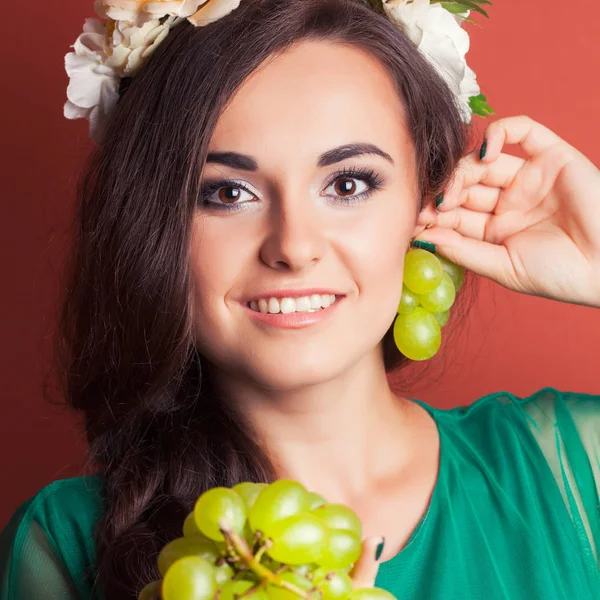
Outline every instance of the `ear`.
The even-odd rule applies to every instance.
[[[413,230],[411,239],[416,237],[427,228],[428,228],[436,224],[438,214],[435,208],[435,202],[433,197],[426,199],[420,212],[417,221]]]

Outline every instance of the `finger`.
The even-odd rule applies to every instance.
[[[485,156],[482,160],[483,163],[490,163],[497,159],[505,144],[517,144],[531,157],[538,155],[555,145],[560,144],[570,148],[569,144],[552,131],[540,123],[525,115],[506,117],[495,121],[488,126],[484,134],[484,138],[487,142],[487,148]]]
[[[485,240],[488,223],[492,216],[490,213],[474,211],[463,207],[459,207],[450,212],[438,215],[435,225],[439,228],[451,229],[458,232],[463,236],[481,240]],[[432,228],[426,231],[431,232]]]
[[[521,158],[506,154],[502,154],[492,163],[482,163],[471,153],[463,158],[457,168],[455,176],[444,192],[443,202],[439,207],[438,212],[445,212],[461,205],[461,195],[464,190],[472,186],[479,184],[501,189],[510,187],[518,173],[526,162]]]
[[[493,213],[498,203],[502,189],[481,184],[476,184],[462,190],[459,202],[460,207],[474,211],[486,213]]]
[[[353,587],[356,589],[373,587],[378,573],[382,553],[385,542],[385,538],[378,536],[374,536],[363,541],[361,555],[354,567],[351,575]]]
[[[455,263],[477,274],[493,280],[502,285],[509,286],[509,280],[516,280],[514,267],[504,246],[461,235],[458,231],[439,227],[435,227],[427,230],[418,238],[435,244],[439,253]]]

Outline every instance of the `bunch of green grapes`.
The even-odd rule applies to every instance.
[[[255,600],[395,600],[394,596],[379,588],[353,589],[350,573],[362,550],[362,524],[352,509],[340,504],[329,504],[319,495],[308,491],[296,481],[280,480],[270,484],[240,483],[232,488],[216,487],[204,493],[184,522],[183,536],[172,541],[163,548],[158,557],[158,568],[163,579],[146,586],[139,595],[139,600],[234,600],[241,598]]]
[[[450,309],[454,303],[456,294],[464,282],[464,269],[441,256],[422,249],[412,249],[405,255],[404,272],[404,283],[393,331],[395,343],[402,354],[415,361],[427,360],[436,354],[441,344],[441,329],[448,321]]]

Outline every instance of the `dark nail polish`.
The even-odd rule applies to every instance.
[[[443,201],[444,197],[443,193],[436,198],[435,203],[435,207],[438,212],[439,210],[439,208]]]
[[[423,249],[433,253],[435,253],[437,249],[435,244],[426,241],[420,240],[415,240],[411,243],[414,248]]]
[[[385,544],[385,538],[382,538],[382,540],[378,545],[376,549],[375,559],[377,562],[380,558],[383,552]]]
[[[483,160],[484,156],[485,157],[487,150],[487,140],[484,140],[480,151],[480,160]]]

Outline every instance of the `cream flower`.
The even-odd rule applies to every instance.
[[[110,67],[114,68],[120,77],[130,77],[136,74],[143,64],[167,36],[171,28],[184,20],[177,17],[170,17],[162,23],[158,20],[148,21],[138,28],[128,21],[118,21],[114,23],[114,28],[106,50],[107,58],[105,64]]]
[[[402,26],[408,36],[429,60],[455,93],[463,119],[468,124],[472,118],[472,111],[469,105],[469,98],[480,93],[475,74],[467,65],[466,58],[470,43],[469,34],[460,26],[468,14],[454,15],[437,3],[431,5],[429,0],[384,0],[384,7],[388,15]]]
[[[90,136],[94,141],[98,141],[101,125],[118,100],[118,92],[120,79],[115,70],[105,64],[107,58],[105,50],[106,30],[105,24],[97,19],[86,19],[83,32],[73,45],[74,51],[65,56],[65,67],[70,80],[67,90],[67,101],[64,107],[64,116],[69,119],[86,118],[90,123]]]
[[[147,22],[164,16],[189,17],[212,5],[211,10],[221,10],[221,16],[224,16],[239,5],[239,0],[95,0],[95,10],[99,17],[128,21],[139,27]]]
[[[239,6],[241,0],[207,0],[199,9],[199,10],[187,19],[196,26],[205,26],[225,16],[234,10]]]
[[[70,119],[87,118],[90,122],[90,137],[97,142],[101,135],[101,125],[117,102],[119,95],[120,78],[133,76],[166,36],[171,28],[183,19],[170,17],[162,23],[158,20],[148,21],[141,28],[124,21],[115,22],[111,20],[105,23],[95,19],[87,19],[84,26],[84,31],[73,45],[74,51],[65,56],[65,67],[70,80],[67,92],[67,101],[64,107],[64,116]]]

